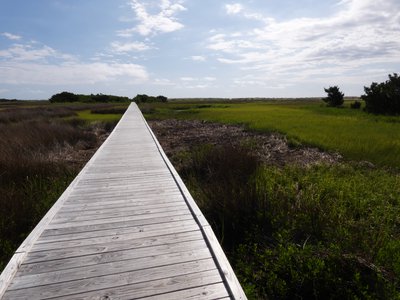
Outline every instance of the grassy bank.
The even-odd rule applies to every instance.
[[[400,299],[400,204],[399,145],[400,119],[395,117],[373,116],[357,110],[327,108],[315,102],[286,102],[282,103],[271,102],[267,103],[177,103],[143,107],[149,118],[197,119],[245,125],[249,128],[261,132],[278,131],[288,136],[292,147],[301,147],[301,143],[339,152],[348,160],[332,165],[318,165],[306,167],[287,165],[283,167],[268,165],[261,162],[250,145],[209,145],[197,146],[184,153],[175,153],[171,161],[179,161],[179,172],[219,238],[249,298],[258,299]],[[375,164],[360,163],[363,159]]]
[[[26,102],[4,107],[0,105],[0,150],[0,222],[0,271],[4,268],[13,253],[62,193],[101,143],[102,136],[111,130],[121,115],[121,111],[116,114],[89,113],[93,110],[111,109],[113,105],[82,105],[78,104],[50,105],[40,102]],[[82,112],[88,118],[81,117]]]
[[[196,104],[176,103],[160,104],[153,106],[144,106],[144,112],[151,118],[191,118],[228,123],[235,124],[244,124],[250,129],[260,131],[275,131],[285,134],[293,144],[301,143],[316,146],[324,150],[337,151],[350,160],[365,160],[381,166],[387,166],[400,168],[400,118],[370,115],[362,111],[348,108],[329,108],[317,101],[302,102],[298,101],[288,101],[280,103],[274,101],[270,102],[237,103],[233,104],[225,103],[210,103]]]

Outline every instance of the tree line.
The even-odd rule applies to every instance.
[[[122,102],[120,103],[128,102],[145,103],[150,102],[148,103],[155,102],[167,102],[168,98],[164,96],[149,96],[145,94],[139,94],[132,98],[121,96],[110,95],[102,94],[89,94],[91,95],[76,94],[69,92],[64,91],[60,93],[55,94],[48,100],[52,103],[78,102],[89,103],[106,103],[111,102],[115,103]]]

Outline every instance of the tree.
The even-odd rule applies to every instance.
[[[396,115],[400,114],[400,78],[396,72],[392,75],[388,74],[389,80],[379,83],[373,82],[370,87],[364,87],[365,94],[360,97],[365,101],[366,105],[365,110],[371,113],[379,114]]]
[[[79,99],[78,95],[72,94],[74,93],[66,92],[65,91],[60,93],[59,93],[52,96],[49,100],[51,103],[70,102],[77,102]]]
[[[340,90],[338,86],[335,86],[331,87],[327,88],[329,89],[324,88],[325,92],[328,94],[326,98],[323,98],[323,101],[327,103],[328,106],[334,107],[338,107],[342,105],[344,101],[344,95]]]
[[[144,94],[137,94],[133,99],[134,102],[138,103],[142,103],[151,102],[148,100],[150,100],[148,95]]]
[[[133,99],[134,102],[139,103],[143,103],[160,102],[167,102],[168,98],[164,96],[161,95],[156,97],[153,96],[149,96],[145,94],[137,94]]]
[[[156,97],[156,100],[159,102],[164,102],[164,103],[168,101],[168,98],[164,96],[160,95]]]

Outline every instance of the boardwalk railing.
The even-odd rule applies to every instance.
[[[159,144],[136,104],[132,103],[112,133],[41,221],[18,249],[0,276],[0,299],[136,299],[140,298],[165,299],[247,299],[224,253],[211,228]]]

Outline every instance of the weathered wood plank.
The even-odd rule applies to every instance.
[[[51,223],[54,224],[63,223],[78,222],[82,221],[103,219],[116,218],[121,218],[131,216],[146,215],[160,213],[164,212],[181,211],[188,211],[187,206],[183,202],[170,206],[156,208],[127,208],[117,209],[113,211],[105,210],[98,214],[70,214],[56,215],[53,219]]]
[[[172,253],[150,256],[138,259],[120,260],[106,263],[87,266],[82,266],[78,268],[66,269],[59,271],[50,271],[46,273],[42,273],[38,274],[21,276],[16,277],[10,285],[8,290],[12,290],[30,288],[40,285],[49,285],[57,283],[67,282],[76,280],[93,278],[103,276],[142,270],[159,267],[178,264],[206,259],[210,259],[211,255],[208,249],[204,248],[199,250],[181,251],[177,253]]]
[[[206,300],[217,299],[223,297],[228,297],[229,295],[223,283],[216,283],[212,284],[209,284],[197,287],[193,287],[188,289],[179,290],[174,292],[166,293],[147,297],[146,299],[153,300],[157,299],[164,300],[169,300],[184,299],[188,300],[193,299],[199,299]]]
[[[180,230],[183,228],[191,227],[192,228],[196,226],[196,222],[192,219],[187,220],[182,220],[174,222],[157,224],[145,225],[131,227],[117,228],[94,231],[79,233],[66,234],[62,235],[42,237],[38,240],[36,244],[66,242],[83,239],[86,240],[91,240],[98,237],[105,237],[109,236],[113,237],[117,236],[124,235],[134,236],[134,234],[138,234],[146,232],[154,232],[158,234],[163,231],[170,230]]]
[[[122,208],[147,208],[158,207],[171,206],[177,203],[182,203],[182,197],[176,197],[176,199],[173,199],[161,201],[155,203],[151,201],[137,201],[135,204],[135,201],[121,201],[118,203],[112,204],[101,202],[101,203],[89,205],[90,204],[72,205],[63,205],[63,209],[57,215],[62,215],[70,213],[89,214],[98,213],[102,210],[112,210]]]
[[[151,196],[147,193],[142,193],[134,194],[126,193],[128,194],[117,195],[119,196],[113,195],[99,195],[91,196],[93,195],[88,195],[83,198],[81,197],[76,197],[68,199],[64,204],[65,206],[77,204],[77,205],[88,204],[88,205],[107,204],[119,203],[122,201],[151,201]],[[178,192],[173,192],[163,193],[157,194],[157,201],[168,201],[168,199],[178,197],[182,200],[182,195]],[[154,200],[154,194],[153,196]]]
[[[26,299],[28,294],[32,299],[44,299],[76,294],[82,293],[90,291],[94,291],[137,283],[145,282],[188,274],[198,273],[215,269],[215,265],[213,259],[204,259],[201,260],[184,263],[152,268],[150,270],[140,270],[109,275],[92,278],[76,280],[48,285],[40,285],[40,283],[36,286],[24,289],[7,290],[4,296],[5,300],[9,299],[11,300]]]
[[[96,237],[89,238],[76,240],[65,241],[61,241],[53,243],[37,243],[32,247],[31,252],[43,251],[72,248],[93,245],[109,244],[114,243],[118,241],[141,240],[148,238],[155,238],[161,236],[180,233],[190,232],[195,231],[199,229],[197,224],[193,224],[187,225],[182,224],[178,227],[160,229],[156,231],[127,233],[116,235]]]
[[[146,238],[137,240],[134,239],[114,242],[106,244],[92,245],[64,249],[34,252],[31,251],[26,257],[24,262],[27,263],[40,262],[71,257],[76,257],[94,254],[124,250],[142,248],[161,245],[175,244],[177,243],[202,239],[201,231],[192,231],[167,235]]]
[[[75,234],[87,232],[102,231],[102,230],[123,228],[128,227],[136,227],[148,225],[161,224],[173,223],[179,221],[184,221],[193,219],[190,213],[180,215],[154,218],[150,218],[135,220],[123,221],[125,220],[110,223],[96,224],[92,224],[88,225],[71,227],[52,229],[47,229],[42,233],[41,238],[49,236],[55,236],[67,234]]]
[[[133,284],[96,291],[77,294],[73,295],[74,300],[100,300],[111,299],[126,300],[144,298],[156,294],[161,295],[172,292],[186,289],[197,288],[195,287],[210,285],[221,282],[221,278],[217,270],[211,270],[198,273],[188,274],[141,283]],[[73,298],[71,296],[56,298],[62,300]],[[175,298],[179,300],[184,298]],[[196,299],[202,299],[201,297]]]
[[[140,248],[131,249],[119,250],[101,253],[92,254],[81,256],[57,259],[55,260],[42,261],[35,263],[26,263],[22,264],[15,277],[29,275],[52,272],[77,268],[80,267],[101,264],[123,260],[139,259],[158,255],[162,255],[170,253],[176,253],[204,248],[204,242],[199,235],[198,240],[185,241],[173,244],[164,244],[155,246]]]
[[[81,226],[92,225],[107,224],[122,221],[126,222],[131,221],[135,221],[152,219],[166,217],[170,217],[183,215],[187,215],[189,213],[186,211],[173,211],[169,212],[164,212],[144,215],[140,215],[126,216],[122,218],[120,217],[111,218],[94,220],[82,221],[79,222],[53,223],[47,225],[47,229],[55,229],[76,227]]]

